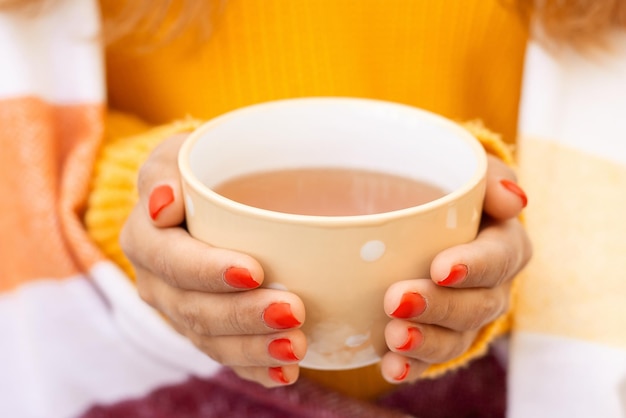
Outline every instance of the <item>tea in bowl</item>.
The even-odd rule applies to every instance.
[[[427,111],[400,104],[368,99],[322,97],[283,100],[255,105],[230,112],[208,122],[191,134],[180,149],[179,162],[185,199],[187,228],[192,236],[211,245],[249,254],[260,262],[266,272],[263,286],[291,291],[304,300],[306,319],[302,327],[308,342],[307,354],[299,365],[312,369],[331,370],[352,369],[376,363],[387,350],[383,331],[388,319],[383,309],[383,296],[387,288],[396,281],[429,277],[430,263],[436,254],[446,248],[471,241],[476,236],[481,218],[487,162],[484,149],[471,134],[454,122]]]

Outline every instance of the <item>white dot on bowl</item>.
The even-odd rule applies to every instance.
[[[480,218],[481,214],[477,209],[474,209],[472,216],[472,221],[476,221]]]
[[[450,229],[454,229],[457,228],[457,210],[456,206],[453,206],[448,209],[446,221],[446,227]]]
[[[194,208],[193,201],[190,196],[191,195],[186,194],[185,197],[185,203],[188,216],[194,216]]]
[[[353,335],[348,337],[345,341],[345,345],[349,347],[357,347],[362,345],[369,340],[370,336],[369,332],[365,334]]]
[[[361,258],[366,261],[375,261],[379,259],[385,252],[386,248],[385,243],[379,240],[372,240],[367,242],[361,247],[360,254]]]

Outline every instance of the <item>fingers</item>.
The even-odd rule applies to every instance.
[[[178,331],[187,337],[203,352],[221,364],[230,367],[241,377],[248,380],[255,381],[267,387],[281,386],[294,383],[298,379],[299,373],[298,362],[304,357],[306,350],[306,337],[298,328],[286,331],[265,335],[252,335],[208,337],[180,330]]]
[[[183,200],[181,196],[180,177],[177,162],[178,151],[188,134],[182,134],[171,137],[155,148],[148,159],[142,166],[138,175],[138,190],[140,203],[156,226],[163,227],[174,226],[182,223],[185,217]]]
[[[417,380],[430,364],[443,363],[460,356],[468,349],[476,337],[478,331],[455,332],[441,327],[414,323],[409,321],[397,320],[391,320],[385,330],[385,337],[391,351],[384,355],[381,364],[381,371],[386,380],[392,383],[402,383]]]
[[[299,327],[305,321],[305,312],[303,302],[294,293],[269,289],[258,289],[245,292],[219,294],[200,292],[190,292],[171,287],[158,279],[148,275],[141,275],[138,284],[140,295],[145,301],[166,316],[178,330],[186,335],[196,335],[202,338],[229,336],[269,334]]]
[[[384,301],[384,310],[392,319],[387,325],[385,331],[386,344],[391,351],[385,355],[381,364],[383,376],[391,383],[399,383],[417,379],[430,364],[443,363],[456,358],[466,352],[482,328],[506,312],[509,306],[510,282],[491,288],[452,289],[438,286],[430,280],[418,279],[394,283],[387,291]]]
[[[461,332],[480,329],[506,312],[509,306],[509,301],[510,282],[492,289],[480,288],[458,289],[451,289],[438,286],[428,280],[419,279],[398,282],[390,286],[384,297],[384,310],[391,318],[402,319],[408,319],[421,324],[431,324]]]
[[[226,366],[231,366],[240,377],[258,382],[269,387],[290,384],[297,380],[299,372],[298,362],[304,357],[306,350],[306,338],[299,328],[306,318],[302,301],[292,293],[269,289],[256,289],[245,292],[223,294],[187,291],[172,287],[158,278],[148,274],[138,274],[138,289],[150,289],[139,294],[164,315],[178,332],[188,338],[193,344],[210,357]]]
[[[518,216],[522,210],[527,204],[528,199],[524,191],[517,185],[514,171],[497,157],[490,155],[488,157],[488,167],[486,181],[486,190],[484,204],[484,211],[493,218],[501,220],[508,219]]]
[[[299,373],[299,367],[296,365],[284,365],[286,366],[263,367],[233,367],[234,372],[240,377],[244,379],[254,381],[259,383],[266,387],[271,387],[282,386],[294,383],[298,379]]]
[[[232,367],[274,367],[297,364],[304,356],[306,349],[306,338],[300,330],[295,329],[288,331],[266,335],[233,336],[217,337],[206,337],[202,338],[195,335],[189,336],[193,343],[200,349],[215,360],[224,365]]]
[[[442,327],[432,325],[420,324],[405,320],[391,320],[385,330],[385,337],[391,351],[407,357],[422,361],[428,364],[444,362],[462,355],[470,346],[478,330],[458,332]]]
[[[262,268],[258,262],[251,257],[237,252],[216,248],[195,240],[183,228],[157,228],[150,221],[141,207],[137,206],[131,213],[121,233],[120,245],[137,270],[142,268],[159,277],[170,285],[181,289],[212,292],[224,292],[257,288],[263,281],[264,276]]]
[[[526,265],[532,254],[532,250],[529,238],[524,228],[518,220],[512,219],[505,221],[486,220],[476,239],[470,243],[457,246],[444,250],[436,256],[431,264],[431,277],[433,281],[441,286],[466,288],[473,287],[494,287],[511,279]]]
[[[383,357],[381,361],[381,372],[385,380],[393,384],[411,382],[418,379],[427,368],[429,364],[418,360],[409,358],[393,352],[387,352]]]

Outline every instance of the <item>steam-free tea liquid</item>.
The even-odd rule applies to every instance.
[[[261,172],[235,178],[215,187],[214,191],[227,198],[253,207],[280,212],[295,214],[325,216],[367,215],[392,211],[423,204],[443,196],[445,192],[440,188],[428,183],[404,177],[381,172],[355,169],[331,168],[303,168],[296,169]]]

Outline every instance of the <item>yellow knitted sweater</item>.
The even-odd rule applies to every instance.
[[[141,52],[123,42],[112,46],[107,53],[107,78],[110,109],[105,143],[96,170],[86,221],[90,233],[107,255],[113,258],[132,278],[132,268],[122,253],[117,240],[122,223],[136,201],[135,179],[137,170],[154,146],[172,134],[193,129],[202,121],[243,106],[275,99],[306,96],[342,96],[365,97],[401,102],[430,110],[459,121],[480,120],[499,135],[494,135],[476,121],[466,125],[494,153],[511,162],[508,144],[514,142],[525,44],[527,39],[526,24],[517,13],[498,0],[450,0],[443,2],[418,0],[229,0],[213,19],[214,23],[210,37],[197,39],[190,30],[163,46]],[[503,317],[486,327],[468,352],[452,362],[431,366],[426,375],[436,376],[485,352],[488,342],[508,328],[507,318]],[[106,1],[103,9],[105,16],[108,10]]]

